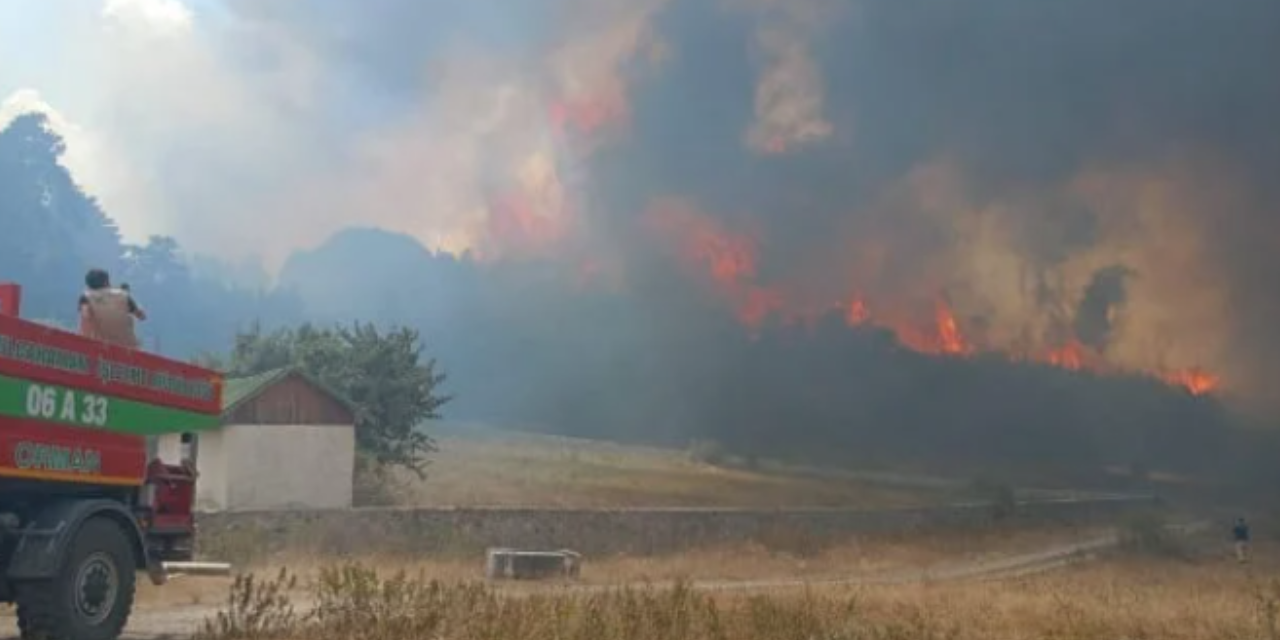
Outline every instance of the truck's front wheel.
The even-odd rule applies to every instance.
[[[24,582],[16,585],[17,617],[23,640],[115,640],[122,632],[132,609],[136,582],[136,564],[130,542],[121,527],[109,518],[94,517],[84,523],[68,547],[64,565],[56,577],[48,580]]]

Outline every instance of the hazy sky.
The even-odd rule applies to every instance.
[[[236,10],[219,0],[4,0],[0,8],[0,122],[27,109],[49,112],[68,143],[67,165],[84,188],[100,199],[131,242],[155,233],[171,234],[195,250],[235,258],[262,255],[275,264],[297,246],[317,243],[336,228],[361,218],[334,204],[341,194],[318,192],[325,175],[350,162],[356,138],[390,113],[404,112],[405,98],[385,95],[366,82],[363,70],[349,71],[319,58],[305,31],[294,32],[250,4]]]
[[[617,69],[633,49],[646,13],[662,0],[601,0],[567,18],[581,37],[558,40],[548,36],[555,5],[512,7],[508,3],[375,0],[371,2],[262,0],[4,0],[0,5],[0,96],[6,114],[34,108],[52,113],[69,145],[66,163],[82,186],[102,201],[130,241],[155,233],[174,235],[187,248],[236,260],[259,255],[274,268],[294,249],[316,245],[336,230],[352,224],[383,227],[413,235],[430,246],[459,248],[474,245],[483,233],[493,175],[514,176],[522,171],[547,184],[559,179],[528,168],[553,166],[555,150],[546,135],[546,108],[551,101],[618,91]]]
[[[160,68],[161,62],[139,55],[139,48],[153,48],[158,57],[194,38],[191,32],[197,15],[208,20],[217,0],[7,0],[0,4],[0,100],[6,104],[0,111],[0,124],[17,112],[31,110],[47,111],[68,143],[67,165],[85,189],[103,200],[111,215],[118,220],[127,239],[138,242],[153,233],[168,233],[173,227],[166,211],[154,205],[144,180],[149,168],[135,164],[156,162],[158,149],[139,147],[136,155],[124,151],[130,140],[126,131],[113,126],[122,103],[136,98],[146,100],[146,78]]]

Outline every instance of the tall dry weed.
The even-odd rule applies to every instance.
[[[198,640],[955,640],[1143,638],[1189,640],[1280,640],[1280,580],[1257,584],[1252,605],[1246,588],[1220,594],[1210,606],[1191,607],[1196,585],[1180,582],[1143,588],[1140,582],[1121,586],[1112,574],[1100,573],[1098,578],[1063,577],[1061,582],[958,585],[918,585],[881,589],[780,592],[759,595],[715,594],[681,582],[670,588],[632,587],[587,592],[552,589],[502,589],[481,583],[449,583],[399,572],[385,576],[357,563],[324,569],[311,588],[308,613],[297,614],[288,596],[297,581],[285,571],[264,582],[249,576],[235,580],[227,611],[207,623]]]
[[[225,608],[214,617],[206,621],[196,636],[196,640],[263,640],[281,637],[295,631],[301,619],[297,614],[288,594],[296,588],[297,579],[282,568],[274,579],[260,580],[253,574],[245,574],[236,577],[230,588]]]
[[[1262,633],[1261,638],[1268,640],[1280,640],[1280,580],[1273,578],[1259,583],[1255,583],[1254,592],[1254,598],[1258,619],[1258,624]]]

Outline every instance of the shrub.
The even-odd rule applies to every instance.
[[[387,464],[378,462],[375,458],[362,452],[358,452],[356,457],[353,483],[353,506],[393,506],[400,503],[407,482],[397,476],[396,470]]]

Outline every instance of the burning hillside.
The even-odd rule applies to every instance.
[[[979,351],[1003,353],[1013,360],[1030,360],[1077,371],[1108,373],[1132,372],[1108,361],[1104,352],[1084,344],[1068,332],[1059,345],[1042,350],[1015,350],[1014,346],[975,340],[961,324],[942,291],[931,300],[926,296],[916,300],[888,295],[872,298],[854,294],[823,307],[805,306],[803,297],[781,285],[760,285],[757,265],[759,241],[751,234],[731,232],[716,220],[692,209],[687,203],[672,201],[659,203],[648,211],[649,226],[671,247],[693,277],[702,279],[709,294],[727,304],[746,328],[755,331],[770,318],[786,324],[802,324],[833,308],[842,309],[849,326],[871,325],[889,329],[903,346],[924,354],[963,357]],[[1218,386],[1217,377],[1198,368],[1183,370],[1154,370],[1145,372],[1196,394],[1213,392]]]
[[[345,32],[380,35],[363,48],[335,40],[280,2],[260,14],[345,69],[373,69],[363,83],[413,100],[370,136],[358,166],[334,181],[356,180],[361,213],[437,246],[447,237],[489,265],[560,262],[576,291],[614,291],[644,311],[620,345],[639,335],[697,348],[703,329],[681,314],[691,303],[733,314],[745,335],[760,336],[779,325],[799,334],[838,314],[847,329],[885,328],[903,348],[949,361],[1001,360],[1120,377],[1138,373],[1200,395],[1266,398],[1280,358],[1280,299],[1272,282],[1280,233],[1280,74],[1280,4],[1253,0],[1165,3],[1156,11],[1135,4],[920,0],[645,0],[638,2],[555,0],[521,23],[475,32],[469,45],[424,51],[416,25],[434,21],[430,6],[377,2],[355,13],[332,8]],[[460,9],[465,23],[492,26],[487,11]]]
[[[834,309],[842,310],[850,326],[870,325],[890,329],[902,345],[924,354],[961,357],[982,353],[1000,353],[1014,361],[1029,361],[1098,374],[1145,373],[1197,395],[1218,391],[1222,380],[1194,359],[1196,351],[1169,346],[1194,334],[1178,335],[1178,322],[1166,322],[1158,339],[1164,349],[1124,343],[1126,332],[1145,333],[1152,329],[1139,315],[1127,326],[1125,279],[1131,270],[1106,263],[1139,262],[1152,256],[1125,241],[1051,265],[1034,265],[1035,255],[1018,255],[1008,239],[985,237],[983,227],[1009,213],[1002,205],[978,212],[961,203],[953,210],[937,181],[951,179],[928,167],[923,178],[914,176],[908,205],[931,222],[945,221],[943,226],[970,224],[928,254],[910,246],[917,242],[908,232],[877,242],[856,242],[833,256],[801,257],[800,269],[776,268],[784,277],[774,282],[761,274],[761,261],[769,239],[758,230],[740,231],[723,219],[702,212],[687,199],[668,197],[651,199],[641,218],[644,233],[630,237],[630,243],[654,242],[671,250],[689,277],[700,280],[707,294],[733,312],[747,331],[757,331],[766,321],[801,326]],[[559,167],[543,162],[520,174],[515,188],[489,209],[487,238],[501,247],[496,254],[510,259],[537,249],[541,255],[568,247],[578,203],[570,203]],[[579,135],[592,135],[613,120],[607,111],[596,109],[571,110],[561,105],[551,110],[558,140],[573,140],[565,123],[576,123]],[[577,245],[584,279],[595,273],[603,259],[592,255],[592,246]],[[1023,291],[998,291],[1011,274],[968,271],[1004,267],[1023,279]],[[834,266],[807,283],[788,272],[826,263]],[[1164,297],[1153,304],[1179,306],[1182,291],[1142,291],[1140,282],[1138,292]],[[1187,353],[1180,366],[1166,363],[1166,356]],[[974,311],[961,315],[952,299],[967,303]],[[584,163],[584,158],[565,152],[559,158]],[[1126,212],[1139,224],[1146,210]],[[1056,202],[1028,204],[1053,208]],[[1158,220],[1179,223],[1158,213]],[[1132,188],[1150,188],[1139,180]],[[900,255],[888,255],[895,244]],[[845,280],[833,274],[851,272]]]
[[[539,74],[508,77],[512,89],[486,131],[504,144],[479,152],[491,195],[473,236],[478,254],[490,260],[557,259],[576,265],[579,284],[645,278],[654,255],[665,255],[751,333],[770,323],[801,328],[837,308],[850,324],[887,328],[903,346],[922,353],[962,358],[983,354],[1105,375],[1144,373],[1197,394],[1252,391],[1247,381],[1268,367],[1241,328],[1280,311],[1276,304],[1248,302],[1249,260],[1263,259],[1252,232],[1280,233],[1257,168],[1280,161],[1266,146],[1205,124],[1237,106],[1256,124],[1268,119],[1256,104],[1280,105],[1280,83],[1241,61],[1272,45],[1259,25],[1272,10],[1238,1],[1240,11],[1181,5],[1154,16],[1125,9],[1104,20],[1082,7],[1068,11],[983,0],[962,13],[936,0],[861,3],[856,11],[830,1],[713,3],[686,0],[597,8],[574,22],[584,26],[541,53]],[[1215,71],[1224,91],[1212,100],[1191,92],[1197,82],[1143,60],[1101,65],[1098,51],[1177,50],[1180,61]],[[1225,52],[1214,37],[1187,34],[1189,24],[1236,29],[1246,41]],[[730,53],[739,43],[753,52],[746,60]]]

